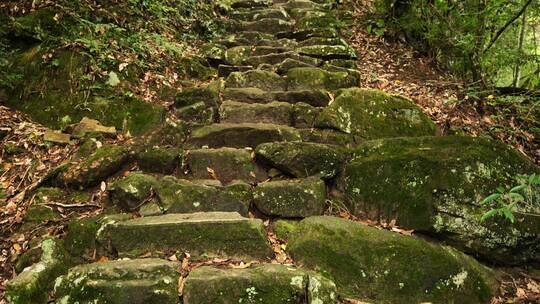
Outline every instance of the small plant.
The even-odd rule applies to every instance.
[[[483,222],[496,216],[500,216],[508,220],[513,224],[515,221],[514,211],[518,203],[531,202],[539,200],[540,175],[536,174],[525,176],[519,176],[517,179],[520,184],[508,190],[503,187],[497,187],[497,192],[490,195],[480,202],[481,205],[494,204],[495,206],[481,217],[480,221]]]

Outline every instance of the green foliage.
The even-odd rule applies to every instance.
[[[508,86],[516,86],[533,89],[539,87],[540,79],[540,60],[537,28],[540,23],[540,1],[521,0],[517,1],[496,0],[380,0],[377,3],[376,13],[373,19],[385,18],[387,22],[385,28],[387,33],[405,37],[416,49],[437,59],[439,63],[467,81],[483,85]],[[525,17],[524,46],[518,46]],[[515,84],[516,73],[521,75]],[[522,13],[523,6],[528,8]]]
[[[517,179],[519,184],[510,189],[506,189],[503,187],[498,187],[496,192],[488,196],[479,203],[483,205],[490,205],[494,206],[488,212],[484,213],[480,219],[481,223],[496,216],[502,217],[514,224],[515,220],[514,211],[517,204],[529,202],[540,202],[540,175],[534,174],[526,176],[519,176]]]

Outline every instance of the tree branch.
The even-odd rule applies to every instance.
[[[527,1],[520,11],[512,18],[500,29],[499,30],[491,40],[487,47],[485,48],[483,52],[485,52],[489,50],[495,43],[511,24],[515,22],[518,18],[519,19],[522,14],[526,11],[527,7],[531,4],[533,0],[527,0]]]

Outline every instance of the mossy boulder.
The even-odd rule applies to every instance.
[[[358,145],[361,141],[356,137],[350,134],[349,134],[335,130],[327,129],[323,129],[312,128],[308,129],[298,129],[303,142],[312,142],[316,143],[336,145],[340,146],[349,147]]]
[[[315,175],[325,178],[332,178],[337,174],[344,163],[347,155],[345,149],[337,146],[323,144],[303,142],[292,142],[288,143],[285,142],[281,143],[268,143],[259,145],[256,149],[256,158],[292,176],[300,178]]]
[[[228,183],[234,180],[241,180],[254,183],[261,181],[267,178],[263,170],[255,164],[251,152],[244,149],[222,148],[220,149],[198,149],[189,151],[186,161],[190,172],[189,176],[196,179],[214,178],[219,180],[224,183]]]
[[[171,174],[179,167],[181,158],[183,154],[183,150],[178,148],[157,148],[153,147],[137,153],[137,163],[139,167],[143,172],[154,173]]]
[[[321,108],[317,108],[303,102],[299,102],[293,105],[293,125],[297,128],[312,128],[317,118],[322,110]]]
[[[206,257],[227,257],[265,259],[272,256],[272,251],[267,240],[262,221],[258,219],[250,219],[242,217],[237,213],[231,212],[201,212],[203,213],[173,214],[144,217],[125,221],[121,221],[105,226],[99,234],[99,239],[103,242],[109,242],[120,256],[137,256],[144,253],[156,254],[173,251],[189,252],[193,258],[198,259]]]
[[[539,261],[540,249],[538,222],[540,211],[539,202],[527,202],[517,204],[515,209],[516,223],[512,224],[499,218],[480,223],[480,217],[494,206],[479,204],[483,199],[492,193],[500,186],[509,188],[515,186],[515,178],[521,174],[539,173],[540,169],[520,153],[501,143],[484,138],[477,138],[453,136],[451,137],[425,137],[386,139],[366,142],[353,152],[352,160],[346,165],[340,184],[350,199],[351,210],[357,214],[365,214],[374,219],[397,220],[397,225],[436,236],[466,251],[497,263],[512,264],[530,261]]]
[[[262,143],[269,142],[294,141],[299,141],[301,138],[297,130],[288,126],[257,123],[244,123],[240,124],[214,124],[197,129],[192,132],[191,137],[187,143],[194,146],[207,146],[211,148],[226,147],[244,148],[249,147],[253,148]]]
[[[424,136],[435,135],[436,131],[436,127],[429,117],[422,112],[420,108],[411,101],[405,98],[392,96],[381,91],[370,89],[351,88],[339,91],[334,102],[323,111],[316,122],[316,127],[326,128],[330,128],[353,134],[366,139],[372,139],[388,137],[413,136]]]
[[[111,145],[106,145],[98,149],[87,158],[69,163],[59,174],[56,179],[56,184],[65,186],[77,189],[90,187],[98,185],[99,183],[120,170],[129,160],[131,156],[127,147]]]
[[[287,71],[287,86],[289,91],[294,90],[307,90],[314,89],[335,90],[343,88],[354,87],[359,85],[359,79],[344,72],[330,72],[317,68],[311,68],[306,67],[302,68],[294,68]]]
[[[289,238],[288,250],[297,263],[311,269],[317,270],[335,282],[341,296],[376,303],[420,303],[424,302],[441,303],[488,303],[497,289],[497,283],[491,271],[469,257],[451,248],[430,243],[420,239],[374,228],[355,222],[333,217],[312,217],[302,221]]]
[[[243,215],[247,215],[249,203],[242,201],[221,187],[216,187],[177,179],[171,176],[165,176],[159,183],[156,190],[158,201],[141,208],[140,212],[146,215],[158,215],[164,213],[180,213],[203,212],[216,211],[237,212]]]
[[[191,87],[185,89],[178,93],[176,97],[175,106],[179,108],[192,105],[197,103],[202,102],[209,107],[217,108],[219,100],[219,92],[211,87]]]
[[[203,266],[192,271],[186,281],[184,292],[184,304],[211,303],[220,304],[237,303],[265,303],[269,304],[298,303],[314,304],[327,303],[338,303],[335,284],[329,280],[315,273],[309,272],[289,266],[283,265],[264,264],[253,268],[245,269],[232,269]]]
[[[284,91],[287,85],[286,80],[279,75],[275,73],[267,71],[257,70],[253,70],[245,72],[234,72],[229,75],[226,80],[225,85],[226,88],[247,88],[247,87],[270,91]]]
[[[274,233],[276,237],[282,240],[288,240],[289,236],[295,231],[299,222],[300,221],[292,220],[288,220],[280,219],[274,222],[273,222],[271,226]]]
[[[145,304],[176,304],[178,297],[178,286],[179,274],[177,270],[179,266],[178,263],[157,259],[137,259],[133,260],[127,260],[111,261],[82,265],[71,268],[67,274],[57,279],[54,290],[58,303],[72,304],[85,303]]]
[[[139,209],[142,204],[152,199],[155,192],[158,187],[158,183],[157,179],[149,175],[137,173],[131,173],[125,177],[111,184],[108,189],[113,204],[126,211],[135,211]]]
[[[167,119],[165,123],[155,130],[149,134],[141,138],[140,144],[149,147],[159,146],[162,147],[180,147],[184,143],[188,136],[191,130],[190,124],[181,120],[171,120]]]
[[[176,112],[176,117],[179,119],[187,122],[205,124],[210,124],[215,121],[216,117],[216,111],[214,107],[209,107],[203,102],[197,102],[197,103],[177,109]]]
[[[326,203],[326,187],[324,182],[317,178],[263,182],[257,185],[254,190],[254,205],[263,213],[270,216],[277,216],[291,218],[305,217],[315,215],[321,215],[325,209]]]
[[[283,102],[272,102],[264,104],[248,104],[240,102],[228,101],[224,101],[220,108],[220,122],[225,123],[251,123],[249,122],[265,123],[281,125],[292,125],[293,108],[291,104]]]
[[[7,282],[5,293],[5,297],[9,304],[44,304],[48,302],[48,293],[51,288],[53,283],[56,278],[66,272],[69,264],[69,258],[60,241],[55,239],[46,239],[41,244],[41,255],[39,262],[25,269],[17,277]]]

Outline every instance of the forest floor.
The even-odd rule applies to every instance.
[[[440,126],[442,134],[451,134],[460,130],[472,135],[493,134],[490,130],[495,126],[501,125],[514,130],[514,132],[500,132],[497,136],[540,164],[540,143],[512,119],[506,116],[493,119],[495,109],[481,100],[472,100],[464,93],[464,85],[437,67],[432,60],[417,53],[402,43],[389,41],[366,32],[364,26],[359,24],[354,29],[350,42],[358,51],[360,72],[364,77],[362,85],[383,90],[390,93],[405,96],[415,101]],[[27,234],[18,233],[18,228],[24,217],[25,211],[30,202],[23,202],[26,192],[34,187],[46,173],[71,155],[77,146],[48,145],[42,138],[47,129],[34,123],[24,114],[0,106],[0,133],[4,130],[11,130],[9,138],[4,138],[0,154],[0,303],[4,303],[1,296],[6,281],[12,278],[14,265],[20,253],[26,248],[33,238],[31,231]],[[516,268],[500,269],[506,273],[501,286],[501,294],[492,300],[492,303],[540,303],[540,271],[532,272],[526,269]],[[59,221],[49,226],[51,235],[60,234],[65,223]],[[371,0],[366,0],[364,4],[356,8],[359,19],[364,17]],[[95,200],[99,199],[100,189],[97,189]],[[86,215],[81,211],[80,216]]]

